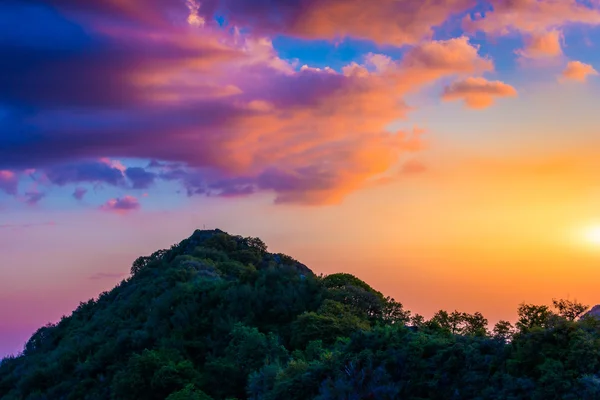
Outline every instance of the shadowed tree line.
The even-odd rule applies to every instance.
[[[8,400],[101,399],[187,400],[248,399],[256,400],[465,399],[544,399],[588,400],[600,398],[600,323],[595,317],[581,317],[588,307],[570,300],[554,300],[552,306],[523,304],[518,309],[518,320],[514,326],[503,320],[490,329],[483,314],[439,311],[429,320],[405,310],[401,303],[376,291],[357,277],[344,273],[318,277],[305,266],[287,255],[267,253],[267,247],[259,238],[246,238],[216,231],[198,231],[181,243],[138,259],[132,265],[131,276],[109,292],[83,303],[69,316],[41,328],[29,339],[20,355],[3,359],[0,365],[0,398]]]

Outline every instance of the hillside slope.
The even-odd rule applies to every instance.
[[[576,322],[560,309],[557,314],[542,306],[521,306],[516,330],[503,321],[488,333],[483,315],[440,311],[429,322],[404,310],[401,304],[384,296],[351,274],[316,276],[310,269],[287,255],[268,253],[266,245],[258,238],[244,238],[217,231],[199,231],[172,248],[136,259],[131,268],[132,275],[114,289],[84,303],[58,323],[42,327],[32,336],[19,357],[5,359],[0,366],[0,399],[50,399],[171,399],[274,399],[599,399],[600,395],[600,324],[594,318]]]

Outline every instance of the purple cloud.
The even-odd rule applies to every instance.
[[[119,214],[124,214],[133,211],[138,210],[142,207],[139,202],[135,197],[131,196],[123,196],[125,197],[108,200],[105,204],[100,207],[101,210],[109,212],[113,212]]]
[[[18,179],[15,173],[11,171],[5,170],[0,170],[0,189],[10,195],[16,195],[18,187]]]
[[[29,205],[34,206],[32,205],[37,205],[46,195],[45,193],[36,191],[29,191],[24,194],[24,202]]]
[[[79,187],[77,187],[74,191],[72,195],[75,199],[81,201],[87,193],[88,191],[87,189]]]
[[[0,141],[0,170],[35,168],[46,175],[50,183],[58,186],[104,183],[119,187],[148,188],[158,179],[181,182],[188,194],[242,196],[265,190],[274,193],[277,202],[312,204],[336,203],[394,167],[403,153],[421,149],[419,132],[388,132],[389,123],[405,116],[408,109],[402,96],[442,78],[491,70],[492,62],[482,57],[467,38],[420,43],[407,50],[402,61],[379,56],[377,70],[360,64],[354,63],[337,72],[330,69],[298,68],[279,57],[268,39],[225,29],[209,22],[203,27],[187,25],[190,10],[182,3],[166,0],[130,1],[126,8],[121,1],[97,2],[66,0],[51,0],[35,3],[54,27],[69,30],[69,42],[48,41],[40,34],[35,40],[15,39],[12,43],[0,42],[0,50],[7,61],[0,64],[0,103],[11,105],[11,115]],[[203,2],[200,12],[205,16],[222,7],[235,4],[240,20],[270,23],[253,12],[271,4],[276,13],[290,13],[289,22],[300,16],[311,19],[309,5],[316,12],[338,4],[346,12],[363,8],[371,12],[376,9],[366,0],[316,2],[295,0],[286,7],[267,1],[235,1]],[[432,13],[414,2],[385,0],[382,9],[396,15],[406,13],[426,20],[443,22],[449,11],[461,9],[469,1],[447,0],[432,6]],[[102,156],[120,159],[153,160],[147,168],[126,168],[99,160]],[[103,207],[108,210],[139,209],[138,200],[113,199]],[[429,33],[417,24],[406,31],[409,43]],[[350,34],[351,22],[336,17],[331,23]],[[379,41],[380,31],[369,32],[365,26],[358,36]],[[315,27],[314,37],[328,37],[327,27]],[[302,37],[312,37],[301,33],[298,26],[289,28]]]
[[[465,12],[477,4],[476,0],[438,0],[434,1],[396,0],[288,0],[284,1],[264,0],[203,0],[201,10],[210,15],[227,15],[233,24],[251,28],[262,33],[284,34],[309,39],[324,39],[333,40],[349,37],[371,40],[380,44],[392,44],[398,46],[417,43],[433,36],[433,29],[447,21],[451,16]]]
[[[126,169],[125,174],[127,178],[131,181],[134,189],[144,189],[148,188],[153,185],[156,177],[156,173],[146,171],[144,168],[138,167],[132,167]]]
[[[60,165],[51,167],[44,169],[45,174],[52,183],[61,186],[68,184],[85,182],[96,183],[105,183],[116,186],[124,183],[124,179],[122,171],[115,167],[105,162],[99,161],[88,161],[84,162]]]

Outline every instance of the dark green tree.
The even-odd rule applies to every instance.
[[[494,327],[492,333],[493,337],[504,342],[508,342],[513,336],[515,332],[513,325],[509,321],[500,320]]]
[[[553,314],[548,306],[542,305],[541,306],[528,304],[520,304],[517,311],[518,315],[518,320],[516,324],[517,329],[521,332],[525,332],[535,327],[541,328],[545,328],[548,324]]]
[[[568,320],[573,321],[580,317],[589,307],[589,305],[585,305],[576,301],[567,300],[563,299],[558,300],[553,298],[553,304],[554,308],[558,310],[558,315]]]

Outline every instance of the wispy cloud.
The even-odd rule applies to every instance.
[[[119,214],[124,214],[133,211],[140,210],[141,206],[139,202],[135,197],[131,196],[123,196],[125,197],[112,199],[108,201],[100,207],[101,210],[109,212],[113,212]]]
[[[89,277],[90,280],[112,280],[121,279],[127,275],[123,273],[115,273],[99,272],[94,274]]]
[[[27,204],[31,206],[37,205],[45,196],[46,198],[46,193],[40,192],[36,190],[32,190],[24,193],[24,197],[23,201]]]
[[[484,78],[475,78],[471,77],[464,80],[455,82],[445,88],[441,98],[447,101],[456,100],[463,100],[468,108],[479,109],[486,108],[492,105],[496,98],[507,97],[513,97],[517,96],[517,92],[515,88],[507,84],[500,81],[489,81]]]
[[[55,226],[57,225],[57,223],[53,221],[47,221],[49,222],[31,223],[18,223],[4,224],[0,224],[0,229],[23,229],[40,227]]]

